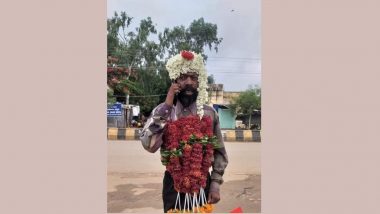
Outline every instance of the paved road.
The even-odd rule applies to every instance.
[[[154,212],[158,213],[162,212],[162,203],[161,194],[163,173],[165,169],[161,164],[158,152],[153,154],[144,151],[139,141],[108,141],[108,213],[137,212]],[[227,142],[226,147],[229,157],[229,163],[224,176],[225,183],[221,187],[221,196],[222,200],[216,205],[215,212],[227,212],[238,206],[242,207],[244,212],[260,213],[261,209],[261,182],[260,159],[260,151],[261,143],[249,143]]]

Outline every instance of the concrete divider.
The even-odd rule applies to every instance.
[[[249,142],[261,142],[261,135],[259,130],[222,130],[224,141],[228,141]],[[107,139],[110,140],[139,140],[139,132],[143,129],[139,128],[107,128]]]
[[[224,141],[233,141],[252,142],[261,142],[261,134],[259,130],[223,130],[222,133],[223,133]]]
[[[139,131],[142,129],[134,128],[107,128],[107,136],[108,140],[138,140],[139,138]]]

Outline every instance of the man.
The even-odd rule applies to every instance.
[[[218,116],[216,112],[212,107],[205,105],[208,95],[206,90],[207,86],[207,75],[202,56],[192,52],[187,51],[183,51],[170,59],[166,65],[169,75],[173,82],[168,91],[165,102],[160,104],[153,110],[151,115],[144,127],[141,133],[140,137],[143,147],[148,151],[154,153],[162,146],[164,140],[163,136],[166,122],[170,120],[174,121],[180,118],[191,115],[199,115],[201,119],[204,115],[212,118],[212,126],[213,134],[218,137],[219,149],[214,149],[211,175],[208,175],[205,191],[208,203],[213,204],[217,203],[220,199],[220,192],[219,187],[223,182],[223,177],[224,171],[228,163],[228,159],[224,145],[223,139],[220,128]],[[174,182],[172,176],[166,170],[163,183],[163,194],[164,212],[174,208],[176,200],[177,194],[173,186]],[[180,201],[184,202],[184,196],[182,193]]]

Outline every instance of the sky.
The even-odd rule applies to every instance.
[[[134,18],[131,26],[133,29],[139,25],[140,21],[150,16],[158,31],[161,32],[166,28],[183,25],[187,28],[193,20],[203,17],[206,22],[216,24],[218,28],[218,37],[222,37],[223,41],[218,47],[218,53],[205,47],[205,53],[208,57],[206,64],[206,68],[208,75],[214,75],[215,83],[224,85],[224,91],[243,91],[249,88],[249,84],[253,86],[257,85],[261,86],[261,0],[192,0],[188,1],[182,0],[107,0],[107,18],[111,18],[115,12],[125,11],[127,15]]]

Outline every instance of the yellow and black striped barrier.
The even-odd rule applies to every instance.
[[[139,138],[139,131],[142,129],[132,128],[107,128],[107,136],[108,140],[138,140]]]
[[[225,131],[224,135],[223,133],[224,141],[234,141],[253,142],[261,142],[261,134],[259,130],[225,130]]]
[[[229,142],[227,141],[246,142],[261,142],[261,134],[259,130],[222,130],[224,141]],[[110,140],[139,140],[139,133],[141,129],[142,128],[107,128],[107,139]]]

